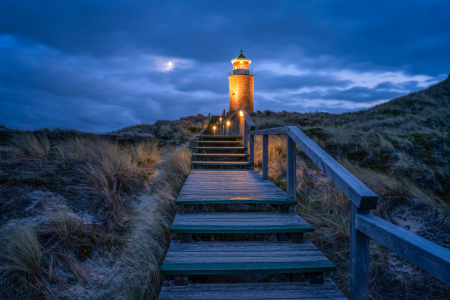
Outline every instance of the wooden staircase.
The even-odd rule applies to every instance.
[[[249,155],[245,152],[249,149],[243,145],[243,137],[239,135],[214,135],[214,130],[211,128],[215,125],[210,123],[210,125],[203,135],[198,136],[199,140],[195,142],[196,144],[194,148],[195,152],[193,155],[195,160],[192,162],[193,168],[211,169],[210,168],[216,169],[219,168],[223,169],[236,168],[246,168],[253,166],[253,163],[248,161]]]
[[[170,231],[179,235],[179,240],[172,241],[160,272],[165,276],[174,278],[164,282],[159,299],[209,299],[332,299],[339,300],[346,299],[333,282],[324,276],[325,272],[336,271],[336,266],[326,258],[312,242],[303,238],[303,233],[315,231],[312,227],[296,213],[296,201],[287,199],[287,194],[255,171],[235,168],[252,168],[253,164],[248,161],[248,155],[242,145],[242,136],[217,136],[207,133],[198,137],[193,168],[202,168],[192,170],[175,203],[184,206],[183,211],[177,213]],[[227,274],[245,275],[250,274],[274,274],[279,274],[276,280],[286,279],[288,282],[214,283],[192,283],[188,276],[208,275],[218,279]],[[246,241],[236,237],[249,234],[261,234],[262,238]],[[250,208],[253,212],[241,212]]]

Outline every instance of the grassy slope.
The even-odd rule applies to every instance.
[[[258,129],[291,125],[297,126],[380,196],[379,205],[373,213],[444,247],[450,248],[449,194],[450,190],[449,164],[450,160],[450,78],[425,90],[396,99],[368,110],[337,115],[323,113],[307,114],[288,112],[275,113],[268,111],[254,113],[252,117]],[[339,267],[338,273],[331,275],[342,291],[348,292],[349,256],[349,200],[315,165],[303,152],[298,149],[297,172],[298,213],[316,228],[316,232],[308,237]],[[375,242],[371,243],[371,298],[376,299],[449,299],[450,288]],[[269,178],[282,188],[286,189],[286,142],[284,137],[271,136],[269,143]],[[261,166],[262,142],[258,136],[255,145],[255,164],[257,169]]]
[[[0,250],[0,299],[61,299],[92,299],[93,295],[109,299],[116,297],[127,299],[155,299],[160,287],[159,268],[165,253],[169,236],[168,229],[174,214],[173,202],[189,172],[191,151],[187,148],[173,148],[192,139],[196,133],[201,131],[208,118],[199,116],[184,118],[178,121],[159,121],[152,125],[133,126],[118,132],[98,135],[70,130],[52,130],[44,129],[33,132],[24,132],[0,127]],[[103,285],[105,275],[111,279],[111,284]]]
[[[329,153],[341,162],[347,160],[353,165],[383,172],[410,180],[426,193],[436,195],[441,203],[450,203],[450,166],[450,78],[425,90],[407,95],[393,100],[370,109],[357,112],[338,115],[322,113],[317,114],[277,113],[267,112],[254,114],[252,118],[259,129],[290,125],[296,125],[314,140]]]

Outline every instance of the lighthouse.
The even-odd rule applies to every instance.
[[[241,49],[239,56],[231,61],[233,65],[233,69],[229,71],[229,111],[231,112],[235,111],[241,107],[245,107],[246,111],[250,113],[254,111],[254,71],[250,69],[251,60],[246,58],[243,54]]]

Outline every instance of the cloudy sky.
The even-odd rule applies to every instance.
[[[244,55],[252,60],[252,68],[255,72],[255,110],[322,111],[337,113],[362,109],[426,87],[446,78],[450,70],[450,0],[329,1],[325,0],[279,1],[246,0],[234,1],[161,1],[137,0],[115,1],[79,0],[75,1],[47,0],[1,0],[0,5],[0,123],[8,127],[24,129],[51,128],[68,128],[96,132],[116,130],[130,125],[154,122],[159,119],[177,119],[184,116],[210,113],[218,114],[224,108],[228,109],[228,71],[231,67],[230,60],[236,57],[242,47]]]

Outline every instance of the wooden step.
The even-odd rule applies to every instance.
[[[258,201],[259,203],[276,204],[296,205],[296,200],[287,201],[287,193],[268,180],[263,180],[261,175],[253,170],[192,170],[181,191],[177,199],[177,203],[181,203],[186,200],[185,204],[190,204],[215,203],[219,204],[236,203],[254,203]]]
[[[217,139],[230,138],[235,138],[233,139],[239,138],[243,138],[243,136],[239,135],[199,135],[196,137],[203,138]]]
[[[306,240],[302,243],[253,241],[249,242],[241,242],[237,241],[229,242],[203,242],[181,243],[178,241],[172,241],[164,261],[161,271],[161,275],[203,275],[226,274],[264,274],[287,273],[316,273],[336,270],[336,266],[323,255],[311,241]]]
[[[174,281],[165,281],[163,285],[158,300],[221,300],[263,300],[311,300],[315,299],[334,300],[348,300],[330,278],[324,278],[324,285],[317,285],[311,284],[307,281],[303,282],[277,282],[255,283],[190,283],[186,286],[174,286]]]
[[[241,196],[236,198],[226,198],[220,199],[219,197],[215,198],[212,196],[204,198],[186,195],[180,195],[176,200],[176,205],[204,205],[213,204],[217,205],[228,204],[261,204],[284,205],[295,205],[298,203],[293,200],[289,200],[285,198],[265,198],[245,197]]]
[[[195,143],[200,143],[217,144],[221,144],[238,143],[244,143],[244,141],[195,141]]]
[[[289,233],[312,232],[315,230],[311,226],[296,213],[290,213],[252,212],[248,213],[244,212],[227,212],[225,213],[197,213],[189,214],[177,213],[171,228],[171,232],[176,233]]]
[[[202,157],[249,157],[249,154],[242,154],[224,153],[193,153],[193,156]]]
[[[245,147],[194,147],[194,149],[205,150],[246,150],[249,148]]]
[[[195,165],[202,165],[221,166],[253,166],[254,164],[253,162],[243,161],[192,161],[192,164]]]

